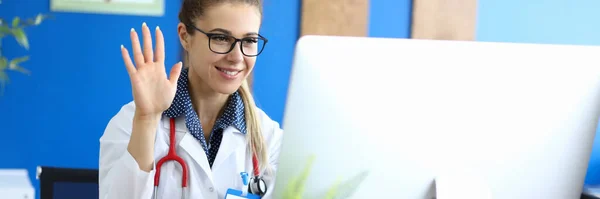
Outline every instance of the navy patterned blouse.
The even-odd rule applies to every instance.
[[[190,96],[188,90],[188,69],[184,68],[178,80],[176,95],[169,109],[166,110],[163,114],[164,116],[172,118],[184,115],[187,128],[189,129],[191,133],[200,143],[206,153],[209,164],[212,168],[213,163],[218,152],[224,129],[230,126],[237,128],[241,133],[246,134],[246,127],[244,109],[244,105],[238,91],[232,94],[229,98],[224,111],[216,121],[210,136],[209,142],[206,141],[198,115],[193,108]]]

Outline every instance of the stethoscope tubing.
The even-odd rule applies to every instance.
[[[188,178],[188,166],[184,160],[179,156],[177,155],[176,150],[175,122],[175,118],[170,118],[170,124],[169,145],[169,149],[168,154],[157,162],[156,168],[156,172],[154,178],[154,199],[158,199],[158,188],[160,180],[160,176],[162,165],[166,162],[170,161],[174,161],[180,164],[182,169],[182,199],[186,198]],[[258,166],[258,161],[256,156],[253,152],[252,164],[253,162],[254,178],[259,178],[260,173]]]

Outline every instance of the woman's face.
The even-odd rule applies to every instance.
[[[228,3],[224,3],[209,7],[205,10],[204,15],[193,24],[198,30],[194,30],[193,36],[187,34],[184,23],[179,25],[180,39],[183,46],[188,51],[188,65],[190,68],[189,76],[195,75],[209,88],[218,93],[230,94],[236,91],[251,72],[255,64],[256,58],[247,56],[242,53],[242,47],[244,53],[252,55],[256,48],[262,47],[256,42],[261,22],[261,16],[258,7],[241,3],[234,4]],[[233,38],[242,39],[242,42],[236,42]],[[231,47],[235,41],[235,45],[232,50]],[[210,35],[210,37],[200,31],[202,31]]]

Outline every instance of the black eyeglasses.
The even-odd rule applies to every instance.
[[[213,52],[219,54],[227,54],[232,51],[236,44],[236,43],[241,42],[240,48],[243,55],[250,57],[254,57],[262,53],[266,44],[268,40],[264,37],[259,34],[254,36],[250,36],[239,39],[227,34],[221,33],[208,33],[198,28],[193,25],[187,25],[191,27],[206,35],[209,39],[209,49]]]

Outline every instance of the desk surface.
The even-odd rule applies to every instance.
[[[0,188],[20,188],[33,189],[32,183],[31,182],[29,178],[28,171],[24,169],[0,169]]]

